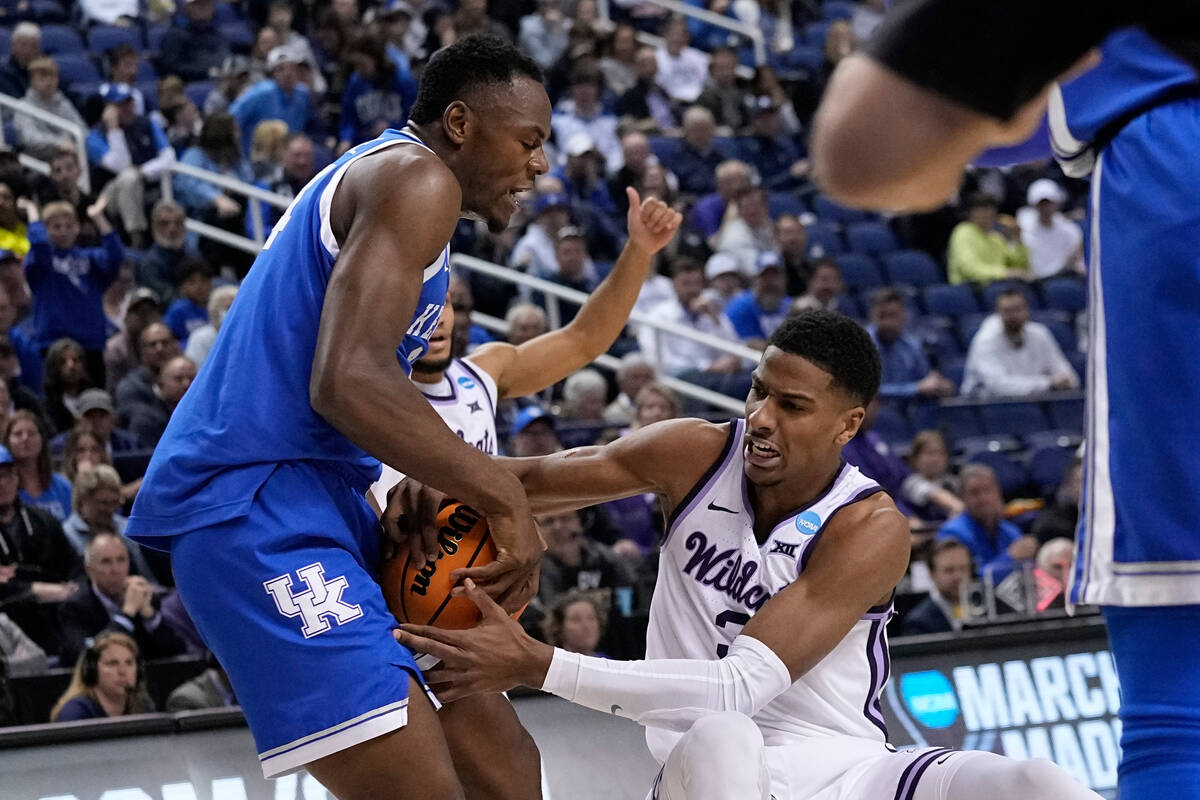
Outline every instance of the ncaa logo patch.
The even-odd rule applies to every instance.
[[[949,681],[939,670],[929,670],[905,674],[900,681],[900,691],[906,705],[915,718],[927,728],[940,729],[949,727],[958,719],[959,707],[955,693]]]
[[[805,511],[795,518],[795,527],[801,534],[808,535],[815,535],[822,525],[822,521],[819,515],[812,511]]]
[[[457,384],[465,389],[473,389],[476,385],[474,381],[468,376],[459,376],[457,379]]]

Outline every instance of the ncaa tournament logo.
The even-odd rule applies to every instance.
[[[802,513],[795,518],[795,528],[803,535],[809,536],[815,535],[822,525],[822,520],[818,514],[810,510]]]
[[[476,384],[469,376],[458,376],[457,381],[458,385],[467,390],[475,388]]]
[[[900,681],[900,690],[906,706],[915,718],[927,728],[940,729],[949,727],[957,720],[959,713],[959,705],[954,691],[949,681],[940,671],[934,670],[904,674]]]

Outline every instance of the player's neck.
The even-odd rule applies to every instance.
[[[807,507],[827,492],[840,471],[842,464],[840,453],[836,453],[819,466],[815,466],[804,475],[772,485],[759,485],[748,483],[747,489],[755,520],[754,525],[756,536],[764,538],[784,519],[799,509]]]
[[[446,370],[442,370],[437,372],[420,372],[414,369],[410,376],[413,382],[428,386],[435,386],[441,383],[444,379],[446,374]]]

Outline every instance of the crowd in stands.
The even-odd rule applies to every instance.
[[[1081,187],[1047,162],[1009,171],[975,169],[950,207],[919,215],[886,217],[837,206],[812,181],[805,146],[812,114],[834,66],[868,36],[884,13],[882,0],[789,3],[772,0],[686,0],[765,34],[765,62],[745,37],[640,0],[614,0],[605,20],[593,0],[334,0],[329,5],[269,0],[40,0],[0,7],[0,91],[28,105],[2,111],[6,148],[0,148],[0,653],[7,676],[73,669],[55,719],[118,715],[148,709],[143,661],[190,655],[202,668],[165,703],[168,709],[235,703],[221,667],[210,660],[176,596],[165,556],[124,539],[125,517],[154,446],[209,351],[253,257],[228,243],[188,231],[188,218],[258,242],[282,210],[173,168],[176,161],[290,197],[345,150],[405,121],[424,64],[436,49],[465,35],[489,34],[514,41],[544,67],[553,110],[549,165],[510,229],[499,234],[464,219],[451,248],[587,293],[607,275],[625,240],[626,187],[666,200],[684,214],[685,226],[658,258],[635,310],[733,344],[759,349],[789,312],[832,308],[862,321],[883,354],[883,386],[846,458],[885,486],[912,521],[914,562],[901,588],[897,633],[957,631],[982,616],[972,586],[1018,578],[1037,589],[1031,603],[1005,591],[1007,609],[1028,613],[1061,607],[1080,492],[1084,320]],[[737,398],[747,394],[753,362],[740,354],[650,326],[629,324],[610,352],[622,360],[616,373],[585,369],[543,395],[502,403],[497,413],[505,453],[532,456],[612,438],[680,414],[728,415],[660,384],[668,376]],[[639,647],[614,630],[648,608],[663,517],[654,496],[538,519],[548,545],[538,596],[522,620],[530,630],[569,649],[629,658]],[[509,342],[521,343],[573,318],[577,305],[464,270],[450,288],[460,355],[497,335],[469,322],[472,309],[507,321]],[[19,154],[45,164],[39,172],[21,166]]]

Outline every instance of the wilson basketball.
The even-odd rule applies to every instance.
[[[450,573],[456,569],[487,564],[495,559],[497,554],[486,520],[482,514],[464,503],[452,500],[445,500],[437,517],[439,551],[436,559],[429,561],[419,571],[413,563],[411,554],[405,553],[391,560],[384,566],[381,583],[390,610],[398,621],[456,629],[466,629],[474,626],[481,618],[479,610],[469,598],[450,596],[454,583]]]

